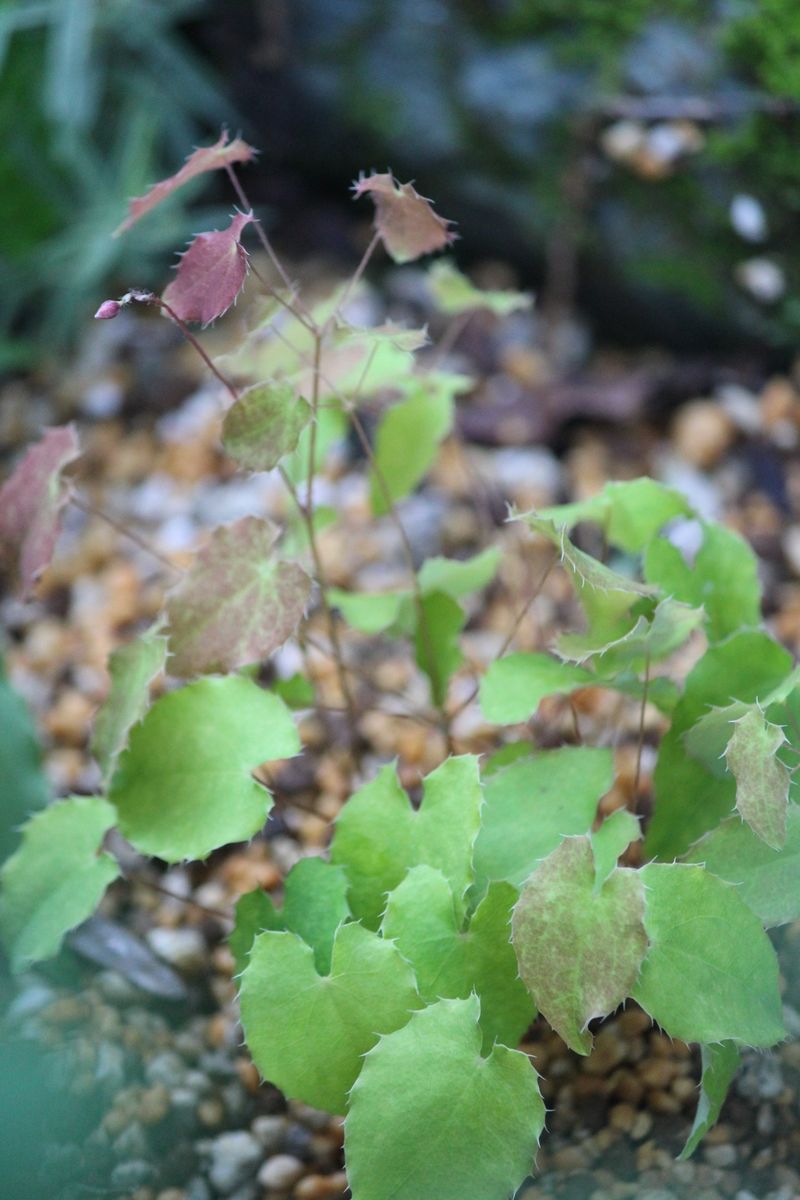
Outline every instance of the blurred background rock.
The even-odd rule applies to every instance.
[[[631,344],[654,341],[695,351],[745,345],[781,357],[800,329],[799,256],[791,236],[800,209],[800,11],[792,0],[626,0],[179,0],[8,0],[0,5],[0,275],[0,364],[20,367],[64,346],[90,315],[98,298],[129,286],[160,286],[175,249],[193,232],[221,221],[228,201],[222,180],[185,193],[122,239],[109,239],[128,197],[177,166],[193,145],[211,140],[224,122],[263,150],[248,183],[254,202],[264,206],[279,244],[298,256],[320,251],[353,262],[368,215],[349,202],[348,186],[361,168],[390,168],[435,198],[439,210],[459,222],[458,258],[467,266],[487,256],[512,264],[521,284],[537,289],[541,311],[558,316],[580,309],[602,339]]]

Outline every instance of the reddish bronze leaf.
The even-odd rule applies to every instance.
[[[239,138],[229,143],[227,131],[223,131],[216,145],[196,149],[186,160],[184,164],[176,173],[152,186],[143,196],[132,199],[129,203],[129,212],[127,217],[114,232],[114,236],[121,234],[185,183],[201,174],[238,162],[250,162],[256,151]]]
[[[244,282],[247,273],[248,255],[239,242],[244,228],[253,221],[253,215],[236,212],[227,230],[202,233],[196,236],[181,258],[176,277],[165,290],[163,300],[181,320],[207,325],[225,312],[235,300]]]
[[[389,255],[398,263],[404,263],[444,248],[455,240],[456,235],[448,229],[450,222],[434,213],[430,201],[418,194],[411,183],[399,184],[389,173],[360,178],[354,186],[355,197],[359,197],[368,191],[372,196],[376,209],[375,226]]]
[[[60,527],[60,514],[67,497],[67,490],[61,475],[63,468],[78,456],[80,448],[74,425],[45,429],[41,440],[29,449],[13,473],[0,490],[0,553],[14,574],[21,582],[23,593],[28,597],[37,580],[50,562]]]
[[[167,604],[169,651],[168,671],[179,676],[231,671],[266,658],[292,634],[304,612],[312,582],[298,564],[279,560],[271,553],[278,531],[270,522],[249,516],[231,525],[217,527],[199,554],[192,569],[170,594]]]

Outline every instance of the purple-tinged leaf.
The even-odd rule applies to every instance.
[[[434,213],[430,201],[418,194],[411,183],[399,184],[390,173],[360,178],[354,185],[355,198],[370,192],[376,208],[375,227],[387,251],[395,262],[404,263],[443,249],[455,240],[456,235],[448,229],[450,222]]]
[[[733,723],[734,731],[725,751],[726,764],[736,780],[736,807],[742,818],[761,839],[774,850],[780,850],[785,845],[790,779],[788,768],[777,758],[777,753],[786,740],[782,728],[767,721],[759,708],[753,705],[745,715]]]
[[[645,891],[637,871],[616,867],[595,894],[595,864],[589,837],[568,837],[536,867],[524,887],[513,913],[512,938],[522,979],[543,1015],[573,1050],[584,1055],[591,1051],[593,1037],[587,1031],[589,1021],[612,1012],[633,989],[649,942],[644,927]]]
[[[222,440],[225,451],[242,466],[254,471],[271,470],[286,455],[296,448],[300,435],[310,420],[311,410],[306,401],[288,383],[273,383],[265,382],[246,389],[226,413],[222,428]]]
[[[298,564],[275,559],[272,552],[278,531],[270,522],[248,516],[231,525],[218,527],[198,554],[194,566],[171,593],[166,604],[170,658],[169,673],[185,677],[214,672],[228,672],[266,658],[293,633],[306,607],[312,582]]]
[[[227,230],[207,232],[197,235],[181,258],[175,279],[167,286],[162,299],[181,320],[207,325],[223,314],[235,301],[244,283],[248,267],[248,256],[240,241],[243,230],[254,219],[251,213],[236,212]]]
[[[67,489],[61,474],[64,467],[78,456],[80,448],[74,425],[45,429],[41,440],[29,449],[13,473],[0,490],[0,554],[20,581],[24,596],[30,595],[37,580],[50,562],[60,528],[60,513],[67,499]]]
[[[228,144],[228,132],[223,131],[217,143],[212,146],[197,148],[186,160],[184,164],[176,173],[152,186],[143,196],[132,199],[129,203],[129,215],[115,231],[114,236],[120,235],[184,184],[202,174],[238,162],[250,162],[255,154],[255,150],[238,137]]]

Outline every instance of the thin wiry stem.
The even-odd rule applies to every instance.
[[[99,518],[104,521],[118,532],[136,544],[147,553],[161,562],[172,571],[179,575],[184,574],[183,568],[179,567],[141,535],[127,526],[121,521],[97,506],[75,491],[70,489],[69,501],[84,512]]]

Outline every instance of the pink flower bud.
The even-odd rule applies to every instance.
[[[116,317],[121,310],[121,306],[119,302],[115,300],[106,300],[100,306],[94,315],[94,319],[103,320],[112,319]]]

